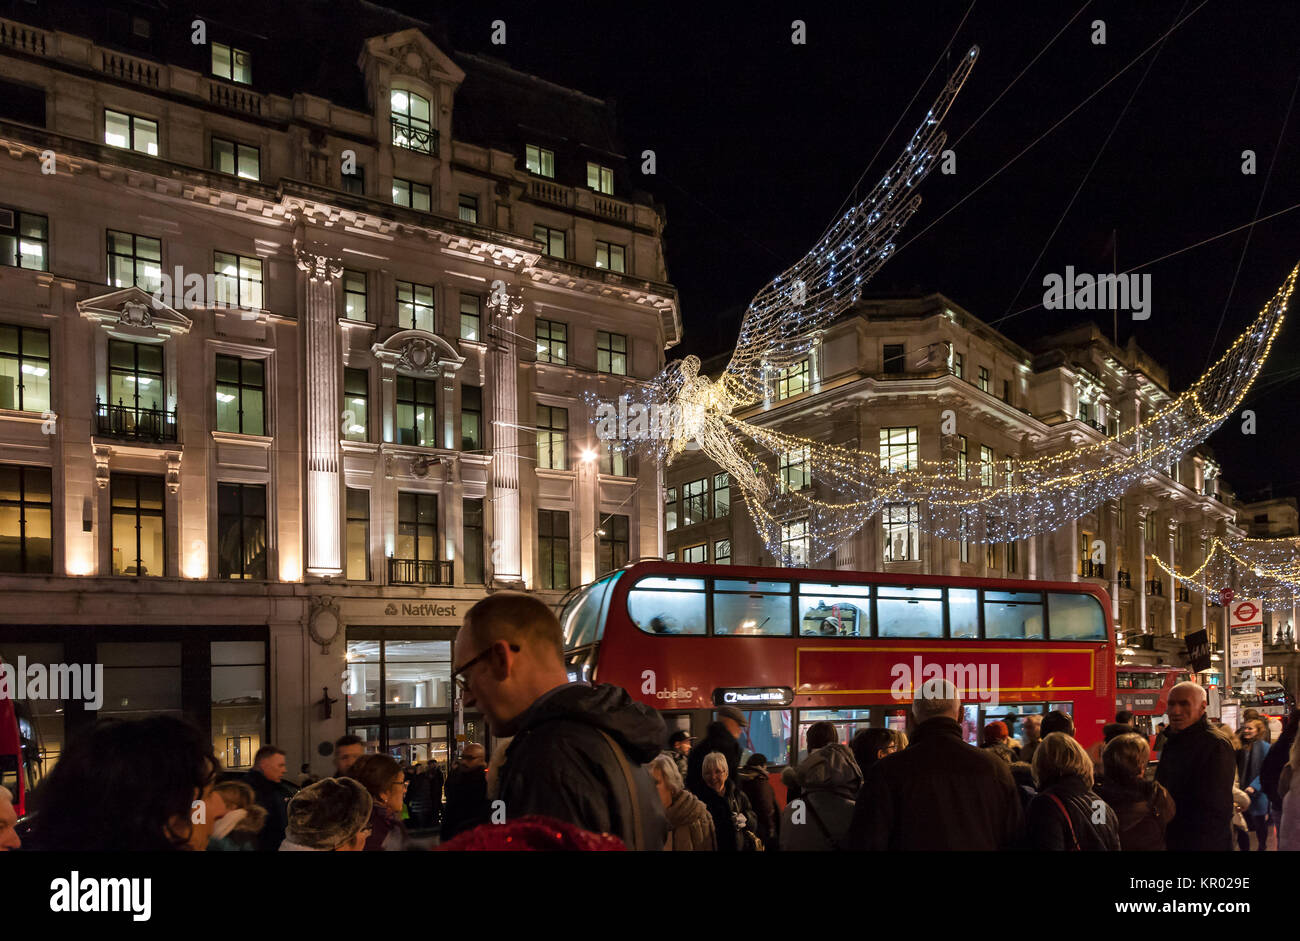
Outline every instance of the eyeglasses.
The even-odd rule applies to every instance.
[[[452,671],[451,679],[462,693],[468,691],[468,684],[467,671],[490,654],[492,650],[491,645],[489,647],[466,663]],[[515,653],[520,652],[521,647],[515,644],[510,644],[509,649]]]

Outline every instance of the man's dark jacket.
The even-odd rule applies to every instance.
[[[1003,850],[1018,844],[1023,828],[1022,804],[1008,763],[963,741],[959,723],[950,717],[936,717],[919,724],[908,748],[882,758],[871,766],[860,790],[848,836],[848,848],[868,850]]]
[[[442,818],[440,834],[444,843],[460,833],[490,821],[490,807],[487,797],[486,767],[466,768],[457,761],[452,766],[445,783],[446,803]]]
[[[267,811],[266,821],[258,835],[258,850],[273,852],[277,850],[285,838],[287,825],[287,805],[290,799],[289,791],[277,783],[269,781],[260,771],[255,768],[244,774],[244,781],[253,791],[257,803]]]
[[[509,819],[535,814],[557,818],[596,833],[610,833],[620,838],[629,849],[663,850],[668,834],[667,821],[653,778],[643,766],[658,754],[667,731],[659,714],[650,707],[633,701],[624,689],[606,683],[594,687],[571,683],[546,697],[527,710],[507,750],[499,779],[499,795]],[[622,752],[632,776],[635,793],[630,793],[625,774],[602,730]],[[637,802],[641,820],[640,840],[634,839],[632,800]]]
[[[705,736],[693,746],[687,758],[687,772],[685,784],[688,789],[697,794],[707,788],[703,778],[702,769],[704,758],[711,752],[721,752],[727,760],[729,779],[735,781],[739,773],[742,750],[739,742],[721,721],[714,721],[707,726]]]
[[[774,850],[778,848],[780,818],[780,809],[777,805],[775,794],[766,769],[762,767],[748,767],[742,769],[737,779],[738,785],[749,801],[757,820],[756,834],[765,846]]]
[[[1169,851],[1233,851],[1232,819],[1233,813],[1232,791],[1236,769],[1235,756],[1230,742],[1211,729],[1206,718],[1202,717],[1183,731],[1167,730],[1167,737],[1157,765],[1156,780],[1170,792],[1176,807],[1176,814],[1166,830],[1166,844]]]

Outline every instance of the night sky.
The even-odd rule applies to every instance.
[[[1080,313],[1042,309],[1043,276],[1071,266],[1094,274],[1111,269],[1111,230],[1117,231],[1119,269],[1152,274],[1153,312],[1146,322],[1118,321],[1119,343],[1132,336],[1169,369],[1175,393],[1183,390],[1256,314],[1300,257],[1300,209],[1149,266],[1153,260],[1262,217],[1300,203],[1300,4],[1285,2],[976,2],[958,2],[759,5],[759,9],[719,4],[465,4],[389,3],[417,17],[444,16],[455,48],[497,56],[515,67],[616,102],[629,157],[654,148],[659,172],[644,185],[666,208],[669,277],[680,293],[686,338],[669,356],[729,350],[747,301],[773,276],[803,255],[833,218],[901,114],[907,111],[861,184],[866,191],[896,155],[947,75],[946,60],[926,78],[952,37],[951,59],[978,43],[980,59],[945,123],[958,163],[955,176],[932,173],[920,189],[924,204],[901,238],[902,251],[874,278],[874,293],[939,290],[1023,344],[1076,322]],[[1271,484],[1278,495],[1300,493],[1294,436],[1300,393],[1300,303],[1298,297],[1266,370],[1245,406],[1258,412],[1258,434],[1246,437],[1237,418],[1210,439],[1230,485],[1247,498]],[[489,44],[491,20],[507,20],[507,45]],[[791,44],[793,19],[806,22],[807,45]],[[1257,173],[1242,174],[1242,150],[1256,151]],[[1044,133],[1044,138],[982,188],[981,184]],[[1091,43],[1096,19],[1106,22],[1106,45]],[[1052,126],[1100,88],[1096,96],[1053,131]]]

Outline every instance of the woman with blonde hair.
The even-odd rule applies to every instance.
[[[1268,810],[1269,804],[1261,784],[1261,773],[1264,761],[1270,748],[1268,741],[1268,728],[1260,718],[1250,718],[1244,723],[1239,732],[1241,745],[1237,753],[1238,776],[1241,788],[1251,798],[1250,803],[1243,811],[1248,829],[1237,831],[1238,848],[1242,851],[1250,851],[1250,832],[1254,832],[1257,838],[1257,851],[1267,850],[1269,830]]]
[[[242,781],[230,780],[215,785],[213,789],[221,798],[227,811],[215,822],[207,847],[207,851],[258,851],[258,837],[266,818],[266,810],[258,804],[251,787]]]
[[[1045,736],[1033,754],[1032,769],[1039,793],[1030,803],[1027,811],[1026,833],[1029,849],[1054,851],[1067,850],[1118,851],[1120,847],[1118,819],[1114,811],[1093,791],[1094,777],[1093,763],[1081,745],[1072,737],[1063,732],[1054,732]],[[1099,809],[1104,809],[1103,823],[1094,823]]]
[[[649,769],[667,817],[669,836],[664,848],[671,851],[713,851],[717,849],[714,821],[708,807],[686,788],[675,760],[668,753],[661,753],[649,763]]]

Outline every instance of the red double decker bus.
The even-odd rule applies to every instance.
[[[1017,735],[1024,716],[1060,709],[1074,716],[1078,740],[1086,747],[1098,740],[1115,711],[1115,645],[1108,596],[1093,584],[726,566],[645,561],[606,576],[572,593],[561,610],[570,679],[613,683],[626,688],[633,697],[664,712],[667,725],[700,736],[720,705],[732,705],[748,713],[746,750],[766,755],[771,769],[799,760],[811,724],[831,720],[846,744],[858,730],[870,727],[909,728],[913,691],[935,675],[952,679],[964,694],[965,737],[974,745],[985,723],[1004,719]]]
[[[1190,673],[1185,669],[1169,666],[1122,665],[1117,668],[1116,691],[1116,711],[1127,710],[1134,714],[1134,725],[1142,734],[1150,736],[1155,734],[1155,722],[1166,715],[1169,695],[1176,684],[1190,679]]]

